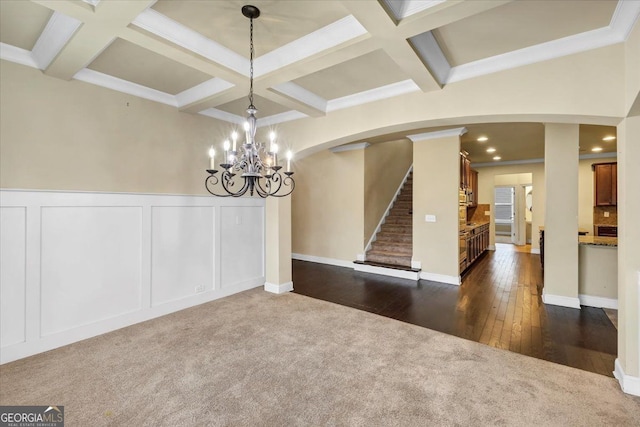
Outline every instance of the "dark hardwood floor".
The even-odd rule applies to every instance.
[[[497,251],[487,251],[464,276],[462,286],[457,286],[421,280],[417,282],[358,272],[351,269],[295,260],[293,266],[294,292],[388,317],[507,350],[605,375],[612,376],[617,350],[617,331],[602,309],[584,307],[580,310],[543,304],[541,300],[541,273],[539,255],[515,251],[511,245],[501,245]]]

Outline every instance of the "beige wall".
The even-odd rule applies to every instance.
[[[429,274],[446,276],[450,279],[459,276],[458,234],[459,230],[458,213],[459,163],[460,142],[459,136],[418,141],[414,143],[413,154],[413,260],[421,263],[422,272]],[[425,222],[425,215],[435,215],[437,222]]]
[[[364,190],[364,245],[366,246],[376,229],[389,204],[402,182],[413,161],[413,143],[406,139],[402,140],[375,144],[368,147],[365,151]]]
[[[208,160],[207,152],[210,145],[220,141],[228,126],[210,118],[178,112],[175,108],[77,81],[69,82],[46,76],[41,71],[0,60],[1,83],[0,88],[0,186],[4,188],[188,194],[203,194]]]
[[[637,22],[624,46],[625,48],[625,99],[625,114],[629,111],[635,103],[635,115],[640,114],[639,96],[640,94],[640,26]]]
[[[295,191],[292,196],[292,253],[349,261],[355,260],[357,254],[364,252],[364,204],[363,200],[364,186],[364,169],[365,149],[333,153],[326,150],[296,161],[294,170],[298,171]]]

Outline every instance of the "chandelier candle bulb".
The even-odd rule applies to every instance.
[[[232,132],[232,136],[233,146],[232,151],[236,152],[236,144],[238,135],[236,131],[234,131]]]
[[[209,150],[210,164],[210,169],[213,170],[215,169],[215,151],[212,145]]]
[[[293,156],[293,153],[289,150],[287,153],[287,172],[291,172],[291,160]]]

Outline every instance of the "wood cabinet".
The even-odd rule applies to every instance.
[[[466,156],[466,152],[460,152],[460,189],[465,190],[469,189],[469,177],[471,169],[470,164],[470,160]]]
[[[592,166],[594,173],[594,202],[595,206],[613,206],[617,205],[617,163],[613,162],[614,163],[607,163],[593,164]]]
[[[487,223],[472,228],[467,232],[466,239],[466,246],[467,256],[466,269],[483,253],[489,248],[489,224]]]
[[[469,199],[468,207],[476,207],[478,203],[478,173],[476,170],[470,169],[469,177],[468,179],[469,183],[469,187],[468,194],[469,196],[468,201]]]
[[[467,196],[468,206],[474,207],[477,206],[478,180],[478,172],[471,169],[471,162],[467,157],[467,153],[463,151],[460,154],[460,184],[459,188],[464,191]]]

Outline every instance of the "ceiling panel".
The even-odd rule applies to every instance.
[[[254,105],[258,108],[257,118],[262,118],[289,111],[290,109],[271,101],[257,95],[254,95]],[[249,104],[248,95],[247,96],[220,106],[216,107],[217,109],[243,117],[246,117],[246,110]]]
[[[0,1],[0,42],[15,46],[23,49],[31,51],[50,18],[53,11],[29,1]]]
[[[299,0],[295,1],[254,0],[249,3],[261,9],[261,15],[254,23],[254,40],[256,56],[260,56],[295,40],[349,15],[346,9],[337,1]],[[249,20],[242,15],[241,8],[247,4],[246,0],[207,1],[187,0],[180,1],[170,0],[159,0],[153,7],[153,9],[244,56],[249,58]]]
[[[212,78],[211,76],[128,42],[121,39],[117,39],[98,56],[87,68],[129,81],[167,93],[174,95]]]
[[[383,50],[378,50],[295,80],[293,82],[323,98],[329,100],[334,99],[372,89],[407,79],[407,75],[400,68]]]
[[[451,66],[456,66],[484,58],[531,46],[578,33],[608,26],[616,6],[618,0],[593,0],[587,1],[578,0],[574,1],[515,1],[479,14],[449,24],[432,31]]]

